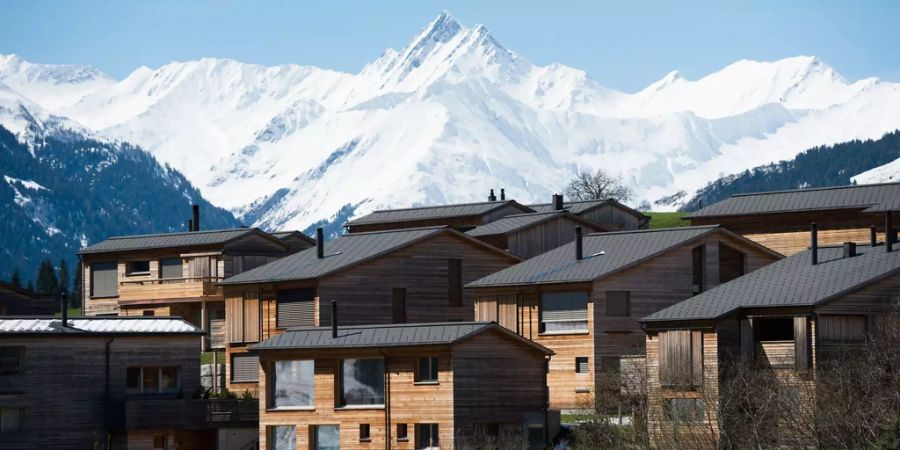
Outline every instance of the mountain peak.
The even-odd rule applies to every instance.
[[[447,11],[443,11],[425,27],[413,41],[417,43],[427,40],[437,42],[447,42],[464,29],[462,25],[451,15]]]

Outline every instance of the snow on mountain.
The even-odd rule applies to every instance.
[[[52,65],[31,63],[16,55],[0,55],[0,82],[8,86],[26,98],[41,105],[47,109],[54,110],[70,105],[87,96],[115,84],[115,81],[93,67],[77,65]]]
[[[298,65],[267,67],[217,59],[170,63],[157,69],[139,68],[125,79],[84,95],[75,102],[47,103],[26,96],[54,114],[68,117],[105,136],[138,144],[183,173],[214,202],[238,213],[248,225],[303,229],[315,223],[343,220],[382,207],[481,200],[489,188],[505,187],[509,195],[524,202],[545,201],[577,171],[599,168],[621,175],[636,188],[640,199],[652,200],[681,190],[692,191],[720,175],[792,156],[808,147],[860,138],[875,138],[900,126],[900,84],[868,79],[850,83],[818,58],[802,56],[771,62],[740,61],[693,82],[674,72],[633,95],[605,88],[577,69],[558,64],[537,66],[505,47],[482,26],[465,27],[443,12],[400,50],[389,49],[354,75]],[[13,92],[40,91],[44,85],[21,77]],[[2,68],[0,81],[10,78]]]

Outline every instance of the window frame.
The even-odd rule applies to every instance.
[[[696,424],[703,423],[706,419],[706,406],[703,398],[691,397],[673,397],[664,399],[664,416],[667,421],[677,423],[685,423]],[[677,418],[673,417],[673,412],[676,410],[671,406],[681,402],[691,402],[699,405],[699,409],[693,412],[699,412],[699,417],[681,418]]]
[[[277,428],[288,428],[293,429],[294,442],[294,446],[293,450],[297,450],[297,426],[288,424],[281,424],[277,425],[268,425],[267,428],[268,448],[273,449],[275,448],[275,433]]]
[[[177,394],[181,391],[182,381],[182,371],[180,366],[173,366],[168,365],[164,366],[130,366],[126,367],[126,394],[131,395],[149,396],[156,395],[173,395]],[[145,379],[144,372],[154,368],[156,372],[156,388],[154,392],[145,392],[144,379]],[[163,369],[175,369],[175,383],[174,387],[167,391],[163,390]],[[129,386],[128,373],[130,370],[138,370],[137,388]]]
[[[439,424],[435,423],[415,423],[415,444],[414,446],[416,450],[435,449],[440,449],[439,428]],[[426,434],[421,431],[427,427],[428,431],[429,442],[427,444],[423,444],[422,440],[425,435]]]
[[[408,442],[409,438],[408,433],[408,424],[404,423],[396,423],[396,437],[399,442]],[[401,432],[402,429],[402,434]]]
[[[24,424],[25,416],[25,412],[24,408],[18,407],[0,407],[0,435],[5,435],[23,432],[25,428]],[[17,421],[17,429],[14,430],[5,428],[4,423],[6,423],[4,417],[8,414],[14,411],[18,418]]]
[[[234,370],[235,366],[234,362],[236,358],[246,357],[247,358],[251,358],[255,357],[257,360],[257,369],[259,364],[259,354],[252,352],[248,352],[232,353],[229,367],[229,378],[232,383],[259,383],[259,379],[258,370],[256,371],[257,375],[256,380],[244,379],[235,379],[235,375],[236,371]]]
[[[296,360],[283,360],[273,361],[269,363],[269,369],[267,372],[267,385],[268,395],[266,408],[273,411],[288,410],[315,410],[315,359],[298,359]],[[280,362],[307,362],[312,364],[312,379],[310,380],[311,390],[308,394],[309,400],[309,405],[291,405],[277,406],[275,403],[276,398],[275,391],[278,382],[276,364]]]
[[[414,384],[423,385],[431,385],[440,384],[439,376],[440,358],[437,356],[420,356],[416,358],[416,364],[414,376]],[[427,374],[423,374],[421,370],[423,360],[427,360],[428,372]],[[423,377],[429,374],[429,378]]]
[[[605,304],[606,308],[606,317],[631,317],[631,310],[630,306],[631,302],[631,298],[630,297],[631,291],[615,290],[617,291],[607,291],[606,294]],[[611,294],[619,295],[620,294],[624,294],[624,314],[612,314],[611,311],[610,304]]]
[[[300,326],[314,326],[315,317],[308,318],[305,322],[295,323],[282,323],[282,319],[279,314],[282,308],[282,304],[295,303],[302,303],[309,302],[313,310],[315,308],[316,289],[313,287],[306,288],[286,289],[280,289],[276,291],[275,300],[275,316],[277,329],[283,329]],[[305,298],[300,300],[289,300],[285,297],[292,297],[295,295],[299,296],[302,292],[303,295],[310,294],[310,297],[307,301]],[[316,314],[313,312],[313,316]]]
[[[570,291],[548,292],[541,292],[538,300],[539,312],[539,335],[545,335],[585,334],[590,334],[590,317],[588,304],[591,302],[590,292],[585,290],[574,290]],[[564,294],[584,294],[584,320],[545,320],[545,296],[565,295]],[[583,323],[585,328],[575,328],[563,330],[556,330],[548,331],[546,323]]]
[[[89,280],[90,284],[89,295],[90,298],[114,298],[119,296],[118,293],[119,282],[118,277],[118,261],[99,261],[90,263],[89,276]],[[109,268],[100,270],[106,272],[110,271],[113,272],[113,285],[110,293],[105,293],[97,294],[96,291],[97,286],[96,277],[96,273],[98,270],[98,266],[110,266]]]
[[[150,275],[151,271],[150,264],[151,260],[132,260],[125,262],[125,276],[143,276]],[[146,264],[146,270],[135,270],[135,265],[136,263]]]
[[[575,373],[578,375],[586,375],[590,373],[590,361],[589,357],[583,356],[576,356],[575,359]],[[579,370],[581,365],[579,360],[584,360],[584,365],[586,366],[587,370],[583,372]]]
[[[183,281],[184,275],[184,263],[183,259],[179,256],[174,256],[176,257],[159,258],[157,262],[158,266],[158,278],[161,282],[172,281]],[[164,271],[163,267],[165,267],[164,261],[175,261],[178,260],[178,265],[181,270],[181,272],[178,277],[167,278],[163,276]]]
[[[15,369],[4,369],[0,365],[0,375],[10,375],[21,374],[24,372],[25,360],[24,356],[25,354],[25,346],[0,346],[0,359],[15,359]],[[6,356],[2,355],[7,352]]]
[[[407,288],[403,287],[394,287],[391,292],[392,294],[392,323],[397,324],[408,323]]]
[[[384,374],[385,364],[385,358],[381,357],[363,357],[361,358],[347,358],[338,360],[338,370],[339,376],[335,384],[337,391],[336,399],[338,400],[337,409],[384,409],[386,400],[385,373]],[[346,377],[344,371],[346,361],[380,361],[381,365],[381,403],[348,403],[346,397],[345,384],[346,386]]]
[[[692,295],[698,295],[706,290],[706,282],[705,278],[706,274],[706,244],[702,244],[691,249],[691,289]]]
[[[310,425],[311,430],[310,443],[311,450],[318,450],[319,446],[319,442],[318,433],[319,429],[324,428],[337,428],[338,444],[338,448],[340,448],[340,435],[341,429],[340,424],[316,424],[314,425]]]
[[[366,423],[361,423],[363,424],[359,424],[359,442],[371,442],[371,429],[370,424]]]
[[[464,298],[462,270],[462,259],[456,258],[452,258],[447,261],[448,267],[448,305],[454,307],[462,307],[464,303]]]

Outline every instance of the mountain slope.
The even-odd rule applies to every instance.
[[[266,67],[218,59],[170,63],[157,69],[139,68],[125,79],[61,105],[42,103],[41,96],[21,94],[56,116],[68,118],[100,136],[135,143],[186,175],[211,201],[238,214],[248,225],[305,229],[323,223],[330,226],[376,208],[480,200],[490,188],[504,187],[510,196],[525,202],[544,201],[578,171],[601,169],[623,177],[638,193],[637,201],[654,199],[680,191],[692,192],[720,175],[793,157],[805,148],[857,139],[875,138],[900,127],[900,84],[870,79],[850,82],[818,58],[802,56],[770,62],[740,61],[692,82],[673,72],[640,92],[626,93],[603,87],[579,70],[558,64],[537,66],[503,45],[482,26],[464,27],[447,14],[440,14],[400,50],[389,49],[357,73],[351,74],[298,65]],[[30,77],[16,76],[15,92],[44,92],[34,71],[58,72],[58,66],[33,67]],[[103,75],[93,75],[92,82],[105,83]]]
[[[774,190],[783,190],[840,186],[854,184],[856,179],[855,175],[885,164],[900,158],[900,130],[886,134],[877,140],[858,140],[827,146],[821,146],[804,151],[793,159],[757,167],[735,174],[720,178],[697,191],[694,196],[679,208],[683,211],[694,211],[703,206],[707,206],[736,194]]]

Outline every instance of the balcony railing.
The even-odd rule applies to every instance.
[[[119,299],[123,301],[134,300],[157,300],[211,296],[222,296],[222,289],[217,284],[223,277],[185,277],[179,278],[133,280],[119,281]]]
[[[258,399],[189,399],[131,398],[126,403],[126,430],[174,429],[210,429],[236,427],[254,427],[258,424],[259,416]]]

